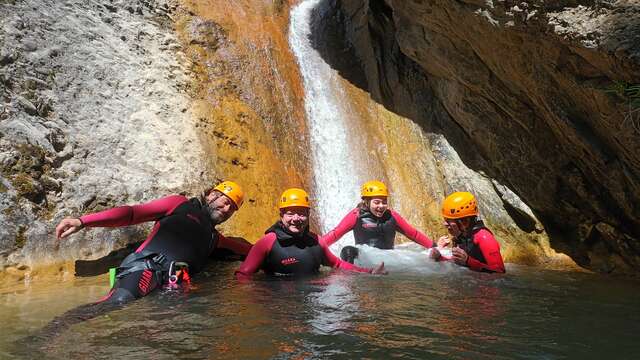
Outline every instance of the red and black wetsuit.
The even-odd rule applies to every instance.
[[[475,271],[488,272],[497,272],[502,273],[506,272],[503,260],[500,251],[500,246],[490,230],[484,226],[483,222],[480,220],[472,227],[470,237],[460,236],[454,240],[456,245],[465,251],[468,256],[466,266]]]
[[[253,246],[247,257],[235,273],[241,278],[250,276],[262,268],[267,274],[286,275],[305,275],[317,273],[321,265],[330,266],[334,268],[360,272],[371,272],[370,269],[362,268],[341,260],[331,253],[326,245],[319,243],[317,235],[307,230],[303,234],[295,235],[287,231],[279,221],[266,231],[264,236]]]
[[[137,224],[148,221],[157,221],[147,238],[131,257],[143,253],[163,255],[165,264],[175,261],[186,262],[189,266],[189,273],[193,274],[199,272],[205,265],[209,256],[217,249],[224,248],[239,254],[247,255],[252,245],[231,240],[224,237],[215,229],[208,212],[206,204],[202,204],[197,198],[188,199],[184,196],[174,195],[140,205],[119,207],[92,214],[84,215],[80,219],[85,227],[116,227]],[[129,273],[118,279],[112,290],[103,300],[123,302],[144,296],[162,284],[153,271],[146,269]]]
[[[356,208],[348,213],[336,227],[321,238],[321,242],[329,246],[336,242],[346,233],[352,229],[354,233],[355,243],[358,245],[364,244],[382,249],[393,249],[395,239],[396,231],[399,231],[408,238],[421,245],[427,248],[431,248],[434,244],[427,236],[413,227],[395,211],[389,209],[379,218],[372,214],[369,210]]]

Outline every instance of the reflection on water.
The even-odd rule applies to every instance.
[[[507,275],[473,273],[453,266],[424,262],[420,264],[410,263],[386,276],[329,272],[307,279],[274,279],[258,276],[250,283],[238,283],[232,275],[238,263],[213,263],[205,273],[195,279],[197,286],[187,293],[160,292],[121,309],[72,326],[46,345],[44,357],[57,359],[82,358],[224,359],[247,358],[377,358],[496,359],[531,358],[535,359],[586,358],[638,358],[640,347],[636,340],[640,329],[640,285],[635,281],[610,278],[589,274],[546,271],[527,267],[509,266]],[[12,347],[13,342],[44,325],[54,316],[79,303],[101,297],[96,289],[104,290],[102,278],[65,284],[60,288],[49,288],[46,295],[32,289],[28,292],[0,292],[2,307],[1,320],[10,327],[0,343],[0,358],[32,358],[37,350],[24,343],[19,349]],[[364,252],[374,264],[384,259],[392,264],[393,255],[406,256],[417,262],[425,253],[403,248],[385,253],[379,259],[365,248]]]

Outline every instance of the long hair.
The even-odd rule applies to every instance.
[[[370,210],[370,204],[371,200],[370,198],[368,199],[363,197],[356,207],[361,210],[371,211]]]

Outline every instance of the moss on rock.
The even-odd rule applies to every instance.
[[[19,173],[12,178],[12,183],[17,192],[19,197],[25,198],[33,202],[39,203],[42,199],[44,195],[42,188],[37,181],[27,174],[25,173]]]
[[[27,239],[25,235],[25,233],[27,229],[25,226],[19,226],[15,237],[15,246],[18,250],[19,249],[23,248],[26,243]]]
[[[19,198],[24,198],[34,203],[41,204],[46,197],[46,189],[40,182],[41,177],[51,171],[51,166],[47,164],[45,158],[47,155],[47,151],[41,147],[29,144],[20,144],[14,147],[16,154],[13,160],[6,163],[0,170],[2,175],[10,180],[11,184],[15,189]],[[0,192],[7,192],[5,185],[0,188]]]

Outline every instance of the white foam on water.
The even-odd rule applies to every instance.
[[[360,252],[354,264],[364,267],[374,267],[384,261],[386,270],[393,273],[402,272],[420,273],[422,274],[443,273],[454,271],[460,271],[460,267],[450,262],[437,262],[429,257],[430,249],[427,249],[415,243],[404,243],[395,246],[394,250],[385,250],[372,247],[365,245],[356,245]]]
[[[315,186],[314,206],[319,216],[320,231],[324,234],[336,226],[347,212],[352,209],[359,196],[360,181],[366,177],[355,164],[357,157],[350,147],[350,134],[347,122],[351,113],[350,105],[344,101],[347,97],[339,81],[339,74],[327,64],[313,47],[310,38],[312,30],[311,24],[312,12],[323,0],[304,0],[291,11],[289,35],[289,43],[299,65],[305,91],[305,108],[309,130]],[[456,266],[452,264],[437,263],[428,257],[427,250],[416,244],[398,245],[395,250],[382,250],[366,246],[358,246],[361,254],[355,263],[372,268],[384,260],[386,269],[392,271],[406,271],[426,273],[443,272]],[[330,247],[335,254],[340,254],[342,247],[355,244],[353,233],[349,232]]]

